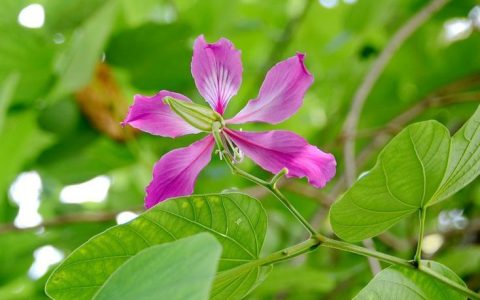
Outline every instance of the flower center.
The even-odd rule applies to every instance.
[[[242,162],[244,158],[244,154],[240,149],[229,137],[223,130],[221,134],[222,143],[224,146],[224,153],[229,156],[232,162],[234,163],[238,163]]]
[[[215,153],[219,154],[221,160],[225,156],[227,160],[234,164],[239,163],[243,160],[244,154],[239,148],[226,133],[224,129],[226,125],[219,122],[214,122],[212,126],[212,133],[215,139],[218,149]]]

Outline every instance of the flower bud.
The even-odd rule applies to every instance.
[[[205,131],[212,131],[212,124],[215,122],[220,122],[223,126],[224,122],[222,116],[216,112],[211,109],[201,105],[172,98],[173,97],[165,97],[163,100],[175,113],[188,123],[194,127],[200,130]]]

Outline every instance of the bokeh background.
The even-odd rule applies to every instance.
[[[242,51],[244,73],[241,91],[230,103],[226,116],[232,116],[250,99],[255,97],[267,70],[278,61],[293,55],[298,51],[307,53],[306,64],[316,79],[305,99],[305,104],[293,118],[275,127],[296,131],[323,149],[334,153],[338,161],[338,176],[322,192],[309,187],[304,180],[282,181],[283,189],[299,209],[325,234],[333,235],[328,222],[328,207],[343,190],[342,126],[354,93],[396,31],[428,2],[421,0],[261,0],[108,0],[1,0],[0,5],[0,299],[46,299],[43,288],[49,274],[58,262],[86,240],[110,226],[130,220],[143,209],[144,188],[151,179],[152,165],[167,151],[191,143],[197,137],[188,136],[174,139],[155,137],[118,126],[137,92],[151,96],[162,88],[182,93],[203,104],[189,72],[193,40],[201,33],[211,42],[226,36]],[[400,46],[373,87],[361,116],[359,133],[356,139],[360,172],[369,169],[384,142],[405,125],[418,120],[437,119],[455,132],[474,111],[480,100],[480,2],[471,0],[449,2]],[[313,253],[276,266],[266,281],[250,295],[249,299],[350,299],[373,277],[367,261],[362,257],[320,248]],[[424,248],[425,255],[439,260],[457,272],[472,289],[480,289],[480,181],[476,180],[454,198],[429,210]],[[202,173],[196,186],[197,194],[236,189],[254,195],[262,200],[269,214],[269,228],[264,252],[270,252],[300,241],[306,236],[303,229],[274,198],[242,179],[231,175],[225,164],[216,157]],[[412,216],[373,240],[377,249],[407,258],[413,256],[416,232],[416,216]],[[269,176],[247,160],[241,166],[259,176]],[[269,129],[273,126],[252,124],[243,128],[256,130]]]

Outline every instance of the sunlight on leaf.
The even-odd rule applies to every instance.
[[[255,199],[239,193],[196,195],[171,199],[157,205],[139,216],[131,222],[113,227],[94,237],[75,251],[56,269],[47,282],[46,291],[48,295],[54,299],[90,299],[105,283],[112,274],[130,258],[142,250],[153,246],[170,242],[202,232],[207,232],[213,235],[221,244],[223,248],[222,256],[219,262],[218,272],[248,265],[248,271],[237,276],[232,284],[215,290],[212,295],[220,294],[225,290],[229,293],[235,293],[234,298],[240,298],[252,288],[261,272],[260,267],[256,266],[251,271],[249,263],[255,264],[264,241],[267,223],[266,213],[260,203]]]

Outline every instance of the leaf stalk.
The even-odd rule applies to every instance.
[[[414,266],[418,268],[421,262],[421,258],[422,246],[425,228],[426,211],[426,207],[423,207],[419,209],[419,229],[417,247],[416,252],[414,256],[413,262]]]

